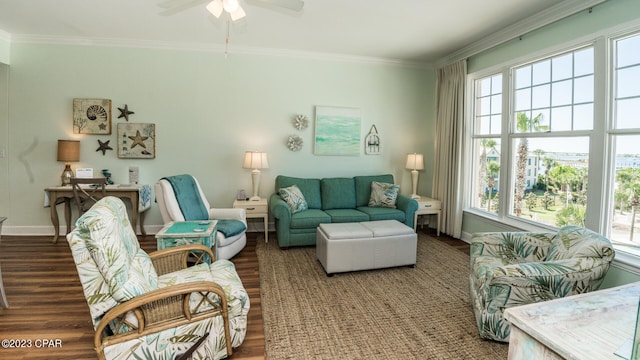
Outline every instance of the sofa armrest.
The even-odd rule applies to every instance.
[[[165,330],[170,327],[189,326],[203,326],[200,321],[221,316],[226,343],[227,355],[232,353],[228,314],[228,300],[222,286],[212,281],[197,281],[173,285],[151,291],[133,298],[114,307],[107,311],[96,327],[94,335],[94,346],[103,359],[105,347],[139,338]],[[192,294],[208,297],[216,302],[210,307],[193,307],[188,305]],[[109,325],[113,325],[115,334],[105,331]],[[129,315],[133,314],[135,322]]]
[[[528,303],[553,299],[598,290],[610,266],[610,262],[604,259],[594,257],[592,258],[576,258],[544,262],[534,262],[497,266],[493,267],[480,259],[477,264],[489,265],[485,267],[477,267],[473,275],[479,279],[478,283],[490,287],[495,287],[503,289],[511,289],[504,295],[508,295],[508,299],[496,300],[501,302],[507,307],[521,305]]]
[[[405,213],[405,224],[410,227],[414,228],[414,215],[418,208],[418,204],[416,200],[408,196],[402,194],[398,194],[396,202],[397,208]]]
[[[246,224],[246,210],[242,208],[210,208],[209,211],[209,219],[227,219],[240,220]]]
[[[476,257],[487,255],[492,257],[501,259],[502,262],[510,264],[543,261],[546,257],[553,238],[557,235],[553,232],[485,232],[483,233],[476,233],[472,235],[471,243],[470,258],[472,265]]]
[[[274,193],[270,197],[269,203],[270,211],[277,220],[283,221],[289,224],[291,220],[291,210],[289,206],[278,194]]]
[[[204,262],[204,258],[203,255],[208,255],[212,262],[216,260],[215,254],[212,249],[206,246],[198,244],[187,244],[151,252],[148,254],[158,275],[162,275],[173,272],[185,269],[191,266],[197,265]],[[195,262],[190,264],[190,257],[195,258]]]

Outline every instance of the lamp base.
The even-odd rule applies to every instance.
[[[415,194],[413,194],[409,196],[413,199],[418,199],[422,196]]]
[[[253,169],[251,173],[252,177],[252,180],[253,196],[248,200],[253,201],[259,201],[260,199],[258,192],[260,180],[260,170],[256,169]]]
[[[61,184],[62,186],[66,186],[70,185],[70,180],[73,176],[73,173],[70,167],[70,164],[66,164],[64,169],[61,175]]]

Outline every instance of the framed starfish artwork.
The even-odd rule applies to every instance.
[[[85,99],[75,98],[73,101],[73,132],[77,134],[92,134],[107,135],[111,134],[111,99]]]
[[[118,158],[127,158],[150,159],[154,159],[156,154],[155,147],[155,124],[145,123],[118,123],[117,126]]]

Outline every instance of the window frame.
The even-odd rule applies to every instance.
[[[475,115],[475,81],[500,74],[503,78],[502,101],[503,106],[502,119],[503,126],[501,134],[492,134],[485,137],[499,137],[501,141],[501,159],[512,159],[514,135],[521,137],[530,135],[513,133],[510,128],[515,111],[515,85],[513,79],[515,68],[592,45],[594,60],[594,90],[593,108],[594,122],[592,130],[560,131],[549,134],[536,134],[536,137],[555,136],[589,136],[589,167],[587,200],[588,202],[585,226],[607,236],[610,234],[609,222],[611,214],[600,209],[613,207],[613,187],[615,172],[615,136],[629,134],[640,135],[640,127],[632,129],[614,129],[615,85],[615,57],[616,41],[626,38],[640,35],[640,26],[636,26],[620,29],[605,31],[590,38],[560,45],[545,51],[535,52],[502,64],[468,74],[467,79],[466,105],[467,113],[465,128],[464,166],[471,171],[463,181],[463,189],[473,189],[477,171],[473,150]],[[511,182],[515,166],[511,160],[501,160],[500,175],[501,193],[506,193],[510,196],[500,196],[499,210],[497,214],[473,207],[473,191],[467,190],[463,197],[465,213],[487,219],[502,227],[531,231],[555,231],[557,227],[530,221],[509,214],[508,204],[513,201],[514,186]],[[631,266],[630,271],[639,273],[640,255],[632,254],[620,249],[620,261]],[[510,189],[504,190],[505,184]]]

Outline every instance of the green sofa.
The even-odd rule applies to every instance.
[[[393,175],[385,174],[384,175],[325,178],[321,179],[313,178],[299,178],[279,175],[275,179],[275,193],[270,196],[269,205],[271,213],[275,220],[278,243],[281,248],[312,245],[316,245],[316,229],[320,223],[338,223],[383,220],[396,220],[413,228],[414,214],[418,207],[417,202],[409,196],[398,194],[395,208],[368,206],[371,194],[371,185],[373,181],[394,184]],[[292,214],[290,206],[277,194],[280,189],[289,187],[296,184],[304,198],[308,206],[307,210]]]

